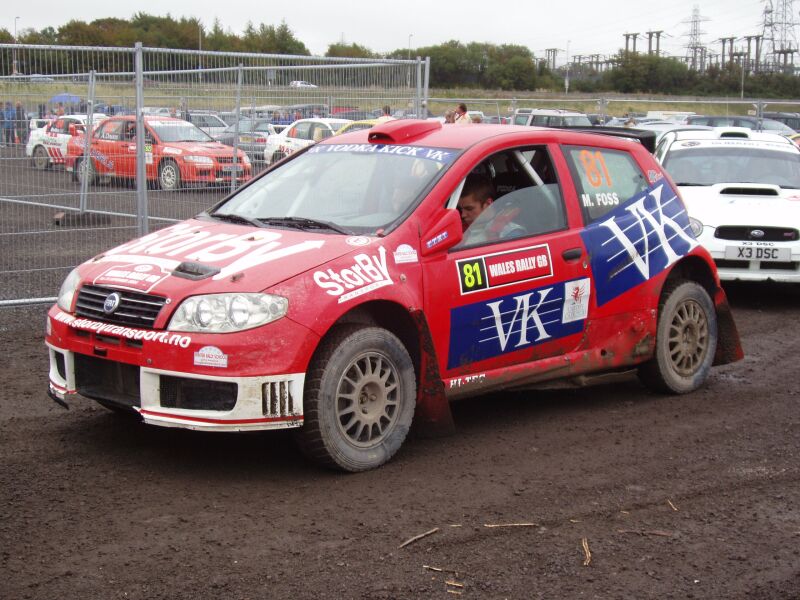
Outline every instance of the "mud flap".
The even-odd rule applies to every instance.
[[[722,288],[718,288],[714,299],[716,308],[718,327],[718,341],[714,360],[712,364],[715,366],[735,362],[744,358],[744,353],[742,348],[739,334],[725,293]]]
[[[411,431],[414,436],[427,438],[448,436],[455,432],[455,427],[449,403],[445,394],[445,388],[438,369],[435,350],[425,318],[421,311],[414,311],[411,315],[415,322],[419,333],[420,345],[420,368],[416,407]]]

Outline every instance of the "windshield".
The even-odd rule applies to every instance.
[[[238,215],[249,219],[304,218],[331,223],[349,232],[367,234],[386,229],[401,217],[410,213],[423,193],[457,156],[454,150],[410,146],[371,144],[324,144],[315,146],[271,171],[218,207],[213,214]]]
[[[668,153],[663,165],[677,185],[711,185],[719,183],[753,183],[777,185],[783,188],[800,189],[800,152],[791,152],[752,147],[739,146],[722,147],[697,147],[677,149]]]
[[[149,121],[148,124],[156,134],[161,142],[172,142],[195,141],[200,142],[215,141],[209,135],[193,125],[187,122],[171,121]]]

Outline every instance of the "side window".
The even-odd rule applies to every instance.
[[[311,130],[312,122],[303,122],[296,125],[294,129],[293,134],[289,137],[294,137],[298,139],[307,140],[311,140]]]
[[[528,115],[524,114],[519,114],[521,115],[516,115],[514,118],[514,124],[517,125],[527,125],[528,123]]]
[[[648,188],[647,182],[637,163],[630,154],[624,151],[593,147],[564,146],[564,150],[583,209],[587,222],[595,221],[625,202]]]
[[[466,247],[506,241],[512,239],[529,237],[564,229],[567,225],[562,196],[550,155],[544,145],[503,151],[488,157],[478,164],[466,178],[457,204],[465,231],[461,246]]]
[[[116,141],[120,139],[120,136],[122,121],[106,121],[100,128],[98,132],[97,139]]]

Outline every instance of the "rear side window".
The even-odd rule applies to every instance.
[[[563,149],[571,171],[587,223],[595,221],[625,202],[648,188],[647,182],[637,163],[629,153],[611,149],[592,147],[566,146]]]

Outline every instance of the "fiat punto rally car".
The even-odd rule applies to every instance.
[[[687,205],[690,221],[698,240],[715,259],[721,280],[772,280],[786,282],[800,282],[800,148],[783,136],[772,133],[759,133],[743,128],[717,128],[710,131],[680,131],[666,133],[655,153],[676,184]]]
[[[46,341],[50,351],[49,394],[60,403],[80,394],[112,408],[135,410],[147,424],[216,431],[295,428],[303,452],[323,464],[353,472],[379,466],[395,454],[412,425],[440,433],[453,428],[448,401],[495,390],[529,388],[555,380],[584,381],[589,375],[638,369],[641,379],[657,390],[684,394],[703,384],[712,366],[742,357],[738,335],[711,258],[693,237],[682,201],[651,155],[638,143],[597,134],[513,126],[449,127],[433,121],[396,120],[322,142],[288,158],[204,214],[111,249],[79,266],[66,279],[48,316]],[[468,175],[489,185],[494,199],[464,232],[457,206]]]
[[[157,116],[146,116],[144,120],[146,133],[145,151],[146,175],[148,181],[156,181],[162,190],[175,190],[186,184],[229,184],[234,175],[239,182],[251,179],[251,167],[249,159],[241,149],[236,152],[230,147],[220,143],[189,122],[174,118]],[[94,130],[90,141],[89,154],[92,160],[86,160],[86,141],[83,135],[69,140],[66,162],[66,170],[73,173],[73,179],[79,179],[85,176],[92,182],[98,177],[135,179],[137,149],[135,139],[136,122],[134,115],[108,118]]]

